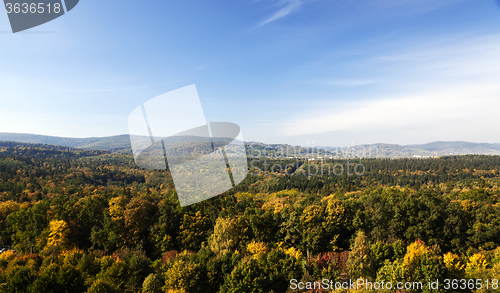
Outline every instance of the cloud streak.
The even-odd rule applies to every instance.
[[[363,103],[350,103],[333,107],[327,107],[313,115],[307,115],[306,118],[299,119],[286,125],[282,134],[288,136],[325,133],[335,131],[375,131],[380,130],[389,131],[396,129],[420,126],[431,126],[439,128],[444,124],[456,125],[457,121],[467,121],[477,126],[478,117],[495,117],[500,107],[500,102],[497,98],[500,92],[500,87],[477,85],[479,86],[463,87],[453,90],[432,92],[424,94],[417,94],[394,98],[389,98]]]
[[[259,26],[263,26],[277,20],[282,18],[297,10],[301,5],[301,1],[299,0],[280,0],[276,5],[282,8],[276,12],[272,15],[263,21],[259,23]]]
[[[457,140],[467,137],[487,138],[498,141],[500,137],[500,130],[496,122],[500,106],[500,86],[497,82],[500,78],[500,35],[488,35],[479,37],[468,38],[464,41],[451,38],[441,43],[416,48],[381,57],[373,57],[361,61],[372,66],[383,68],[381,77],[384,81],[384,90],[367,94],[363,100],[356,99],[346,102],[350,95],[340,99],[333,97],[337,102],[331,101],[320,106],[315,104],[313,109],[307,108],[293,118],[283,123],[279,128],[278,135],[286,137],[305,135],[327,134],[333,132],[367,132],[390,133],[394,136],[404,134],[412,129],[420,131],[423,141],[429,129],[443,136],[450,134]],[[364,84],[363,80],[355,80],[329,82],[355,86]]]

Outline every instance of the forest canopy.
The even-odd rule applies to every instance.
[[[296,167],[289,170],[291,177],[282,170],[270,170],[250,175],[234,189],[211,199],[181,209],[169,171],[137,168],[131,155],[53,146],[2,142],[0,146],[0,260],[0,292],[291,292],[290,280],[313,282],[325,279],[341,282],[350,279],[397,281],[426,281],[430,279],[498,279],[500,275],[500,156],[470,155],[420,159],[350,159],[351,164],[362,164],[366,169],[362,176],[323,174],[308,176],[298,171],[312,163],[306,159],[267,158],[267,163],[285,165],[293,161]],[[348,160],[328,159],[327,164],[345,164]],[[495,292],[491,286],[477,292]],[[264,169],[263,160],[252,165]],[[442,287],[439,292],[456,292]]]

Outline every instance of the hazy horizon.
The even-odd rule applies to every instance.
[[[462,142],[466,143],[483,144],[500,144],[500,142],[494,142],[472,141],[455,140],[453,141],[437,140],[435,141],[430,141],[411,144],[391,143],[384,142],[380,142],[365,144],[341,145],[317,145],[313,144],[307,145],[308,144],[303,145],[297,144],[296,146],[316,148],[327,147],[348,147],[364,145],[373,145],[380,144],[397,145],[404,146],[419,145],[423,145],[440,142],[445,143],[458,143]],[[29,133],[2,132],[0,131],[0,135],[3,134],[29,135],[49,137],[59,138],[76,139],[106,138],[110,137],[127,136],[130,134],[118,134],[106,136],[93,136],[81,137],[61,136],[57,136],[41,134]],[[255,141],[251,141],[245,140],[245,142],[251,143],[251,142],[267,144],[269,145],[276,144],[281,144],[296,145],[282,142],[273,142]],[[2,140],[0,136],[0,141]]]

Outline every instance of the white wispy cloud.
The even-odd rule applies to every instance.
[[[301,0],[280,0],[280,1],[276,3],[276,6],[280,7],[280,9],[272,15],[263,21],[259,23],[259,26],[263,26],[267,24],[282,18],[288,15],[294,11],[298,10],[301,5]]]
[[[286,136],[311,135],[338,131],[357,132],[373,132],[390,133],[394,135],[403,134],[407,130],[421,129],[421,134],[429,130],[442,135],[453,133],[455,139],[459,140],[464,137],[471,137],[500,139],[500,131],[496,122],[500,105],[500,35],[485,35],[477,37],[450,38],[441,42],[433,43],[429,42],[412,50],[404,50],[393,55],[375,56],[364,61],[368,70],[370,66],[378,67],[377,71],[385,73],[381,77],[384,81],[385,90],[374,93],[367,92],[361,101],[358,97],[335,97],[334,93],[330,102],[319,105],[315,103],[313,108],[305,108],[291,119],[282,123],[277,135]]]
[[[493,120],[500,108],[500,101],[498,97],[500,93],[500,86],[492,86],[476,85],[478,86],[460,87],[446,91],[439,91],[422,94],[412,94],[395,98],[389,98],[366,102],[356,102],[340,104],[336,107],[328,106],[316,111],[315,115],[300,115],[304,118],[287,123],[283,130],[283,135],[288,136],[324,133],[336,131],[376,131],[380,130],[389,131],[408,127],[423,126],[433,126],[440,129],[445,124],[458,126],[457,122],[466,121],[470,124],[477,125],[478,119],[483,120],[488,117]]]

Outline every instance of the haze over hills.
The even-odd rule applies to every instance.
[[[86,149],[105,150],[113,152],[127,153],[132,151],[131,150],[129,135],[121,135],[105,137],[75,138],[61,137],[41,135],[17,133],[6,133],[0,132],[0,141],[13,141],[27,143],[37,143],[55,145],[77,148]]]
[[[461,141],[454,141],[450,142],[444,141],[437,141],[429,143],[418,145],[410,145],[404,146],[411,149],[416,149],[423,150],[440,155],[448,155],[471,154],[481,154],[496,155],[500,154],[500,143],[473,143]]]
[[[437,141],[432,143],[408,145],[386,144],[382,143],[367,145],[360,145],[348,147],[305,147],[293,146],[285,144],[266,144],[255,142],[247,142],[247,148],[250,156],[289,157],[297,156],[302,157],[334,157],[347,158],[372,157],[383,157],[396,158],[413,157],[420,158],[453,155],[475,154],[496,155],[500,155],[500,143],[476,143],[460,141]],[[0,141],[13,141],[27,143],[45,144],[63,146],[88,150],[103,150],[118,153],[132,153],[129,136],[128,134],[105,137],[74,138],[18,133],[10,133],[0,132]]]

